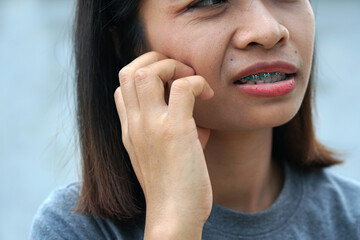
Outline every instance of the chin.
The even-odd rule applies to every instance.
[[[270,105],[258,107],[249,108],[243,111],[219,111],[219,112],[215,110],[207,112],[207,114],[194,113],[194,117],[196,122],[198,126],[214,130],[225,131],[252,131],[261,129],[277,127],[285,124],[289,122],[297,113],[300,107],[300,104],[291,104],[280,104]]]

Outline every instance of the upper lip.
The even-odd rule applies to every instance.
[[[283,61],[277,61],[275,62],[263,62],[257,63],[246,68],[237,74],[236,75],[232,80],[234,82],[248,76],[261,73],[265,73],[280,72],[288,74],[294,74],[298,68],[294,65]]]

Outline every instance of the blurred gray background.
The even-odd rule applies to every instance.
[[[54,188],[77,180],[79,171],[78,162],[79,157],[74,126],[73,65],[71,43],[72,22],[74,15],[75,0],[0,0],[0,136],[0,239],[27,239],[33,216],[41,203]],[[360,1],[356,0],[337,1],[333,0],[312,0],[317,22],[317,49],[319,76],[317,84],[317,115],[316,124],[318,137],[329,147],[343,154],[346,161],[343,165],[332,169],[347,176],[360,180],[360,106],[360,73]]]

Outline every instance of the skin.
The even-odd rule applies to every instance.
[[[123,141],[145,195],[147,206],[145,239],[200,239],[203,226],[210,213],[213,203],[244,212],[259,212],[271,206],[281,191],[283,180],[282,168],[271,158],[272,128],[288,122],[297,112],[303,99],[310,75],[314,42],[314,16],[308,0],[243,0],[213,1],[214,5],[187,9],[194,0],[143,0],[140,9],[140,15],[144,23],[148,49],[152,51],[141,56],[120,71],[120,86],[114,94],[123,132]],[[273,62],[280,60],[296,66],[296,89],[284,96],[271,98],[251,96],[236,89],[233,84],[234,77],[243,69],[259,62]]]

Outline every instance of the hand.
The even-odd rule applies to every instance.
[[[186,65],[173,59],[169,59],[160,53],[150,52],[139,57],[121,70],[119,74],[120,86],[115,93],[115,100],[122,127],[122,136],[124,145],[128,152],[134,170],[142,188],[146,199],[146,219],[145,236],[158,233],[175,234],[182,237],[186,235],[193,236],[192,232],[201,234],[203,226],[211,211],[213,199],[211,185],[203,151],[210,134],[210,130],[197,127],[193,115],[193,110],[196,97],[203,100],[211,98],[214,93],[204,78],[196,75],[193,69]],[[171,85],[168,104],[167,105],[164,97],[166,84]]]

